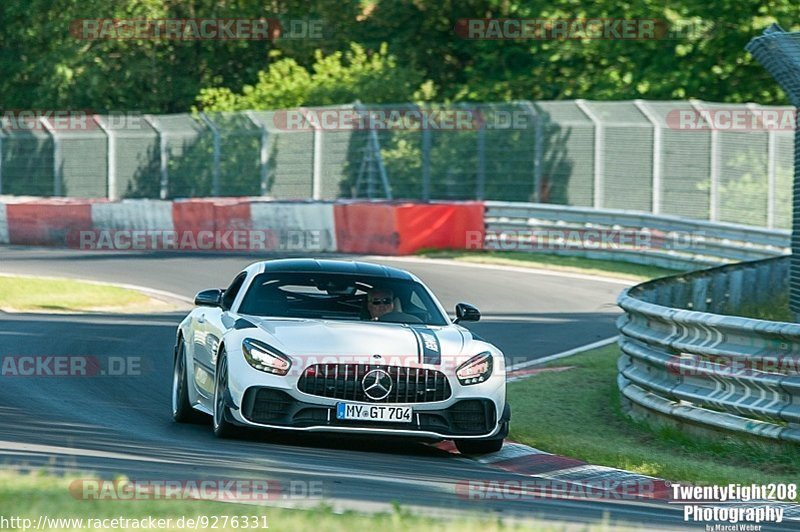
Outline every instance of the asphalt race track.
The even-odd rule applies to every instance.
[[[675,528],[685,526],[679,508],[640,503],[584,500],[469,500],[457,491],[465,481],[521,480],[525,478],[420,444],[304,435],[249,434],[243,440],[225,441],[214,438],[209,425],[177,425],[170,420],[170,394],[174,332],[181,313],[154,315],[0,315],[0,353],[4,356],[31,355],[92,355],[98,358],[131,357],[141,360],[141,370],[123,376],[65,377],[0,376],[0,462],[20,468],[47,466],[52,470],[90,471],[104,477],[125,473],[131,480],[206,479],[269,479],[288,485],[289,481],[320,481],[326,502],[336,507],[365,510],[388,509],[392,501],[434,513],[492,512],[499,515],[554,518],[576,521],[598,521],[607,513],[612,521]],[[619,310],[612,304],[623,285],[606,281],[464,267],[380,260],[417,273],[438,294],[447,308],[464,299],[482,309],[486,319],[471,327],[504,349],[510,358],[518,360],[541,357],[614,335],[613,321]],[[142,285],[191,297],[199,289],[224,286],[245,265],[260,258],[254,255],[97,253],[0,247],[0,272],[85,278]],[[282,497],[274,503],[289,506],[317,505],[320,499]]]

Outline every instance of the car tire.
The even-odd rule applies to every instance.
[[[217,369],[215,377],[214,400],[214,406],[212,419],[213,431],[216,436],[220,438],[230,438],[235,437],[238,433],[238,428],[227,419],[227,409],[226,400],[228,380],[228,365],[226,353],[223,348],[218,357]]]
[[[174,421],[180,423],[196,423],[201,421],[202,415],[192,407],[189,400],[188,385],[188,375],[186,369],[186,361],[185,344],[181,338],[174,361],[173,374],[172,399],[172,416]]]
[[[508,422],[504,422],[500,431],[497,437],[488,439],[455,440],[456,447],[461,454],[478,455],[499,452],[502,448],[505,436],[508,434]]]

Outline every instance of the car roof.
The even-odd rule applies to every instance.
[[[263,265],[263,271],[279,273],[302,272],[316,272],[346,274],[418,281],[418,279],[410,273],[400,269],[372,263],[349,260],[315,259],[304,258],[290,258],[263,261],[258,264]]]

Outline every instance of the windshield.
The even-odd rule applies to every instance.
[[[239,309],[239,313],[259,316],[320,319],[372,321],[413,324],[448,325],[448,320],[439,309],[427,290],[416,281],[343,274],[329,274],[314,272],[286,273],[266,273],[258,274],[248,289]]]

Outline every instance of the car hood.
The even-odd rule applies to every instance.
[[[248,316],[247,320],[253,323],[266,336],[261,339],[290,356],[338,357],[343,360],[353,357],[364,358],[379,355],[385,360],[390,358],[401,361],[401,365],[414,362],[419,363],[438,364],[442,358],[459,355],[466,342],[472,339],[470,332],[455,325],[442,326],[408,325],[373,322],[353,322],[322,320],[278,319],[253,318]]]

